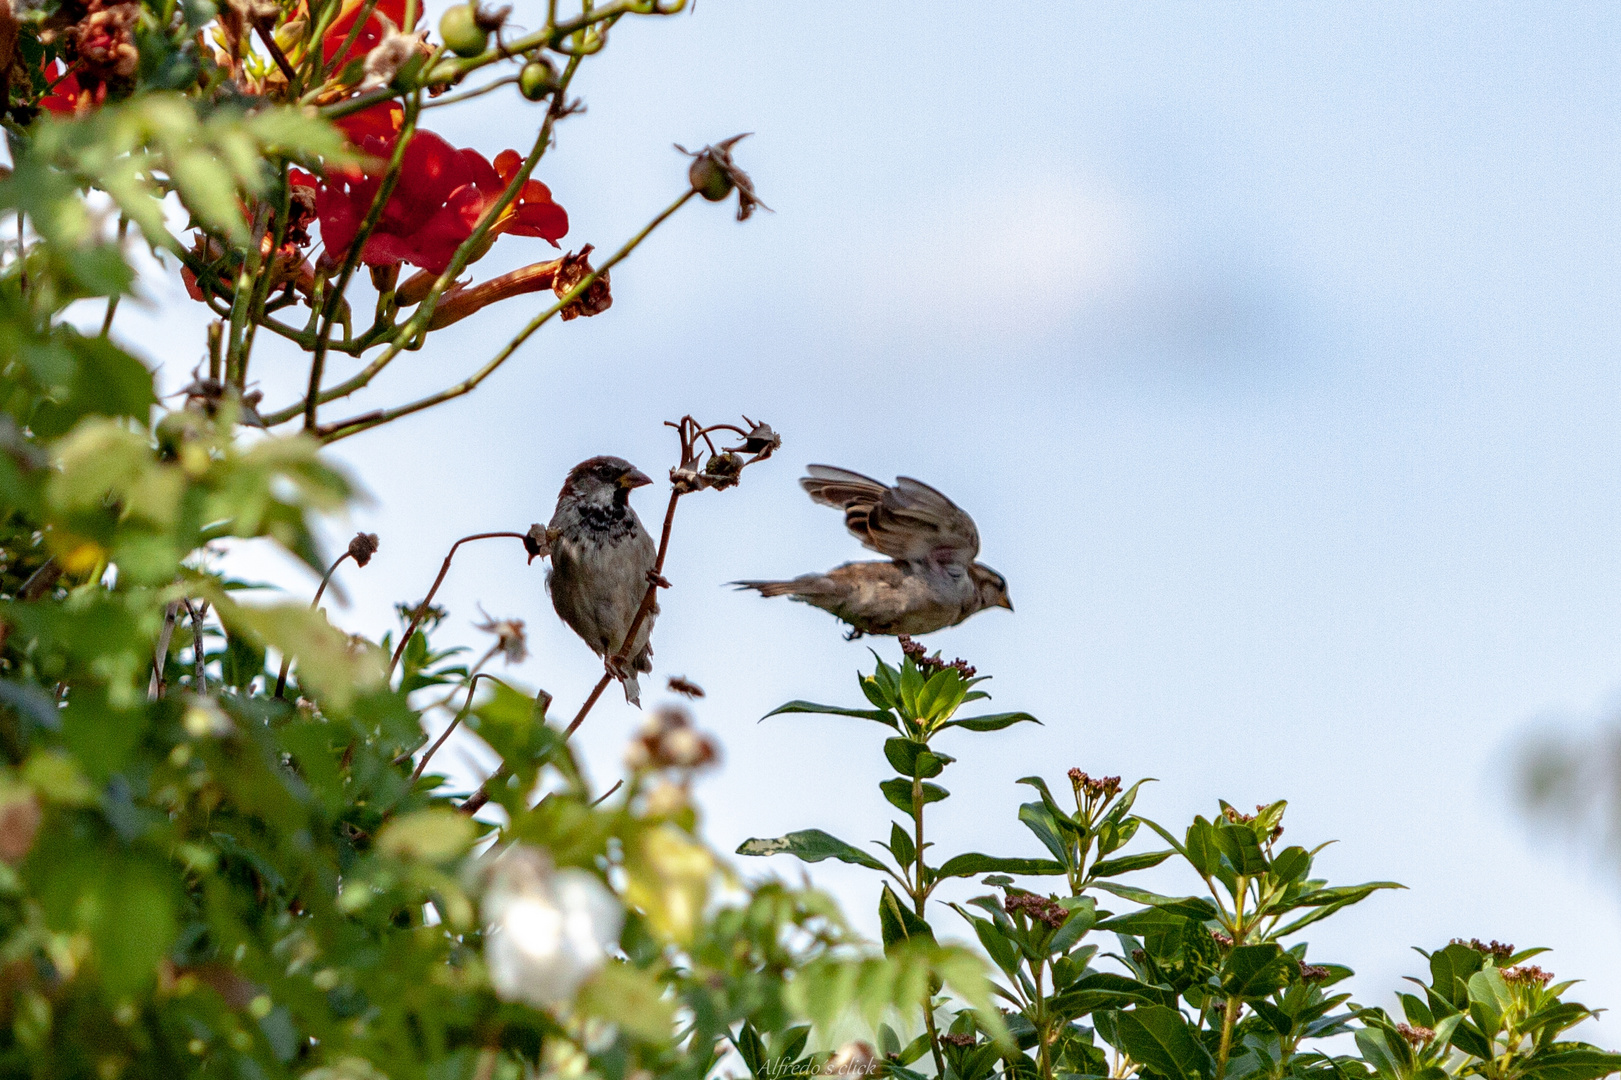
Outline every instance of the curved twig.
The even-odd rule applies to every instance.
[[[467,697],[462,708],[455,716],[451,723],[435,742],[427,750],[412,772],[411,779],[413,783],[420,778],[428,762],[461,723],[470,710],[476,688],[477,681],[481,678],[500,680],[492,674],[477,671],[469,680]],[[486,655],[485,661],[494,656],[499,649],[498,645]]]
[[[526,534],[502,531],[467,535],[457,540],[450,548],[430,589],[415,611],[392,656],[387,671],[387,677],[391,678],[406,647],[428,609],[435,594],[445,578],[457,549],[464,543],[482,539],[508,537],[526,541]]]

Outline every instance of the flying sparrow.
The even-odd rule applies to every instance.
[[[624,665],[613,664],[646,593],[656,559],[655,543],[628,502],[632,489],[652,483],[649,477],[619,457],[600,456],[582,462],[569,472],[547,531],[552,557],[546,582],[557,614],[599,655],[608,661],[610,673],[622,681],[628,703],[639,704],[638,672],[651,671],[649,636],[659,607],[655,604],[639,629]]]
[[[807,574],[788,581],[743,581],[731,583],[770,596],[786,595],[828,611],[852,627],[851,639],[864,635],[919,635],[957,624],[986,607],[1012,608],[1003,576],[975,560],[980,542],[973,520],[935,488],[902,476],[892,488],[855,472],[814,464],[800,483],[815,502],[844,510],[846,528],[868,548],[889,556],[891,561],[848,562],[824,574]]]

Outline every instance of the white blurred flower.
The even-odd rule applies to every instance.
[[[580,869],[554,869],[545,851],[517,844],[495,859],[481,909],[485,928],[485,956],[491,982],[498,996],[508,1000],[521,1000],[540,1007],[568,1002],[580,985],[606,962],[607,950],[618,943],[624,912],[615,896],[593,875]]]

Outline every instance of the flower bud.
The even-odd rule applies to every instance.
[[[452,5],[442,16],[439,27],[441,37],[451,51],[462,57],[475,57],[481,55],[488,47],[489,32],[480,26],[479,14],[475,2]]]
[[[357,533],[348,546],[348,553],[357,566],[363,567],[367,565],[372,557],[379,550],[380,542],[378,534]]]
[[[726,198],[734,188],[734,182],[725,169],[709,155],[705,154],[695,158],[689,168],[689,180],[693,189],[707,201],[717,202]]]
[[[520,72],[518,83],[522,96],[531,101],[541,101],[557,88],[557,73],[551,62],[543,57],[537,57],[525,65]]]

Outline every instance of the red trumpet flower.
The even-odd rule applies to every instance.
[[[499,154],[494,165],[474,150],[455,148],[433,132],[417,130],[404,151],[399,178],[360,257],[368,265],[410,263],[434,273],[443,272],[459,247],[482,221],[518,169],[521,159],[513,150]],[[293,185],[315,188],[315,204],[329,261],[346,254],[378,192],[382,177],[376,162],[390,159],[394,151],[402,116],[399,105],[389,104],[370,108],[338,122],[354,145],[374,161],[358,169],[334,169],[324,182],[299,172],[293,175]],[[555,245],[568,231],[567,213],[553,201],[546,185],[530,180],[489,231],[491,237],[503,232],[540,237]]]
[[[407,0],[378,0],[358,34],[354,43],[343,55],[337,66],[363,57],[382,41],[389,23],[401,31],[409,30],[403,24],[406,13]],[[354,28],[365,5],[364,0],[344,0],[342,9],[322,39],[323,59],[331,68],[350,32]],[[423,5],[419,0],[416,6],[419,20]]]

